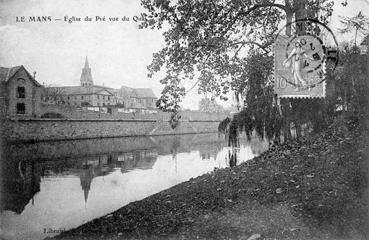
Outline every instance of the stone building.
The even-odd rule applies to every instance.
[[[102,86],[94,85],[90,67],[89,66],[88,59],[86,58],[84,67],[81,74],[80,81],[80,86],[49,87],[45,88],[44,97],[44,101],[51,103],[65,104],[77,107],[84,106],[109,106],[116,105],[116,98],[112,92],[112,88]]]
[[[57,87],[47,88],[47,91],[53,91],[60,96],[52,97],[51,102],[55,102],[73,106],[77,107],[84,106],[109,106],[116,105],[116,99],[114,95],[109,88],[94,85],[94,86],[85,87],[79,86],[75,86]],[[50,98],[45,100],[50,102]]]
[[[123,86],[118,90],[116,90],[116,95],[119,100],[118,101],[124,103],[121,105],[125,108],[136,109],[155,109],[156,107],[155,103],[157,99],[155,95],[152,90],[153,89],[147,88],[132,88],[124,86]]]
[[[134,99],[135,103],[136,103],[140,106],[146,109],[152,109],[156,108],[156,97],[151,88],[135,88],[134,91],[134,95],[130,98]]]
[[[78,107],[82,106],[101,107],[114,106],[129,109],[155,109],[156,96],[150,88],[132,88],[123,86],[119,89],[110,88],[110,87],[96,85],[94,84],[90,66],[86,56],[85,64],[80,77],[80,86],[51,87],[45,88],[44,101],[54,103],[60,103]]]
[[[39,112],[41,100],[41,86],[30,73],[26,70],[24,66],[18,66],[9,68],[0,67],[0,85],[1,113],[3,116],[18,117],[35,117],[39,115]]]

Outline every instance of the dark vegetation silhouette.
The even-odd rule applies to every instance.
[[[179,1],[175,3],[170,1],[142,0],[141,3],[146,10],[145,21],[141,24],[141,28],[162,29],[165,25],[165,47],[153,55],[153,62],[148,66],[149,76],[160,71],[167,71],[161,82],[164,86],[157,105],[161,110],[172,112],[171,124],[174,128],[178,119],[179,104],[185,94],[197,86],[199,93],[207,93],[226,101],[231,91],[242,106],[241,111],[230,121],[226,119],[218,130],[228,134],[230,143],[236,143],[237,135],[241,129],[249,138],[254,131],[260,136],[278,142],[282,138],[286,141],[292,138],[293,132],[298,139],[306,128],[318,132],[325,128],[340,111],[354,111],[355,101],[366,101],[360,91],[367,89],[367,84],[364,80],[367,73],[366,67],[367,58],[353,52],[354,48],[349,46],[342,53],[340,65],[337,71],[327,73],[327,97],[323,99],[282,99],[278,105],[272,87],[273,56],[272,45],[281,25],[286,25],[285,33],[288,37],[292,34],[293,20],[314,19],[325,25],[329,23],[335,2],[347,6],[347,1],[336,2],[327,0],[320,1],[310,0],[287,0],[279,2],[274,0],[252,1]],[[183,88],[183,83],[196,78],[195,84],[189,89]],[[348,78],[343,78],[340,71],[344,71]],[[359,63],[352,65],[352,61]]]

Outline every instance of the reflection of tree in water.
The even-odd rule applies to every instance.
[[[14,212],[18,214],[22,213],[26,205],[27,205],[31,199],[33,204],[33,196],[40,191],[40,183],[41,179],[40,170],[35,162],[18,161],[16,162],[3,162],[2,165],[1,183],[0,208],[1,211],[9,210]]]
[[[269,148],[269,143],[266,141],[258,137],[254,137],[256,138],[252,138],[249,142],[252,153],[252,154],[257,155],[259,155],[264,152]]]
[[[87,203],[88,196],[93,178],[107,175],[112,172],[117,168],[123,169],[127,166],[132,169],[137,168],[147,169],[152,167],[156,160],[158,154],[148,151],[138,151],[131,153],[134,157],[130,160],[124,161],[119,161],[120,153],[115,153],[92,156],[89,156],[73,159],[68,158],[55,161],[46,161],[42,162],[30,161],[21,161],[14,159],[8,159],[1,164],[2,170],[0,178],[1,182],[0,207],[1,211],[8,210],[21,214],[25,207],[36,193],[40,191],[40,182],[43,177],[47,178],[59,175],[75,175],[79,177],[82,190],[84,193],[84,199]]]
[[[175,138],[174,138],[172,142],[170,147],[170,151],[172,155],[172,158],[175,159],[176,159],[176,157],[179,147],[180,149],[181,143],[178,137],[177,137]]]
[[[175,151],[177,153],[181,153],[188,152],[205,149],[211,147],[213,148],[216,147],[220,150],[221,148],[218,146],[220,145],[224,146],[223,140],[218,138],[218,133],[205,133],[203,134],[189,134],[181,135],[159,136],[154,136],[150,137],[155,147],[160,155],[164,155],[171,154]]]
[[[151,169],[155,163],[157,159],[158,153],[154,150],[142,150],[138,151],[121,153],[118,154],[118,163],[122,173],[130,171],[136,169]]]
[[[212,154],[210,153],[206,153],[205,151],[205,153],[200,151],[201,159],[204,160],[210,160],[212,156]]]
[[[229,165],[230,167],[234,167],[236,166],[238,161],[237,154],[239,153],[240,149],[238,148],[233,148],[228,150],[228,155]]]
[[[10,145],[4,154],[6,161],[0,165],[5,171],[0,175],[1,181],[1,193],[0,197],[1,205],[1,210],[10,210],[19,213],[21,213],[36,193],[40,191],[40,183],[42,178],[47,178],[57,176],[73,175],[79,177],[80,181],[81,189],[84,193],[84,200],[87,201],[93,178],[100,176],[105,176],[119,168],[122,173],[136,169],[148,169],[152,168],[156,161],[159,154],[171,154],[175,160],[178,153],[187,152],[198,150],[203,157],[209,159],[217,154],[224,144],[222,140],[217,138],[217,134],[192,134],[190,135],[162,136],[157,136],[144,141],[145,145],[136,146],[144,149],[122,152],[99,153],[101,147],[94,152],[92,146],[93,141],[88,145],[89,151],[84,151],[81,144],[87,141],[82,141],[78,146],[81,151],[73,150],[72,152],[71,142],[53,143],[49,143],[44,146],[42,143],[24,145]],[[22,175],[18,170],[18,160],[27,158],[32,160],[22,163],[20,166]],[[47,152],[54,151],[51,159]],[[117,143],[126,143],[126,141],[117,141]],[[42,158],[42,162],[36,161]],[[17,153],[22,151],[22,155]]]
[[[212,158],[215,159],[217,155],[221,149],[222,148],[218,148],[215,144],[214,146],[208,145],[210,146],[199,146],[199,150],[200,154],[202,160],[211,160]]]

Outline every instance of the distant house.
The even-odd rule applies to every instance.
[[[122,88],[116,90],[116,94],[118,103],[121,107],[126,108],[133,108],[134,106],[131,97],[133,94],[133,88],[128,87],[124,86],[120,87]]]
[[[122,101],[125,108],[138,109],[155,109],[156,107],[155,103],[157,99],[151,88],[132,88],[124,86],[122,86],[118,91],[118,93],[117,93],[119,97]]]
[[[157,99],[155,95],[152,90],[153,89],[147,88],[137,88],[133,89],[134,94],[131,97],[137,104],[145,109],[155,109],[156,107],[156,101]]]
[[[40,107],[41,97],[41,86],[30,73],[26,70],[24,66],[17,66],[9,68],[0,67],[0,88],[1,114],[4,116],[33,117],[38,116]]]

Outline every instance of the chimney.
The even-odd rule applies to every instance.
[[[33,74],[33,78],[36,79],[36,71],[34,71]]]

